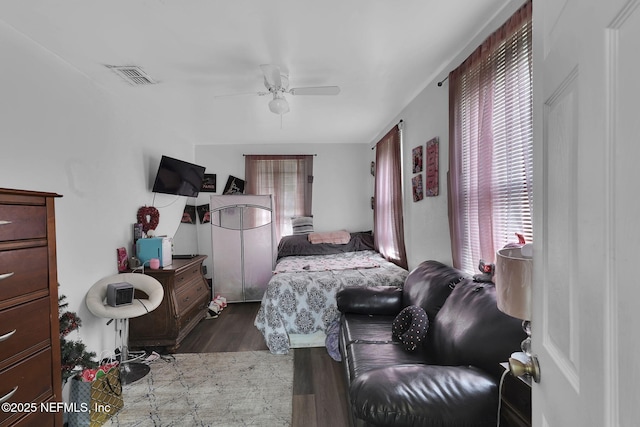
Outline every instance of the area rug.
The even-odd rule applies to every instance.
[[[267,351],[248,351],[246,352],[182,354],[167,356],[152,362],[150,373],[141,380],[123,387],[124,408],[110,419],[104,426],[133,427],[160,426],[222,426],[226,427],[245,426],[290,426],[292,413],[293,351],[286,355],[274,355]]]

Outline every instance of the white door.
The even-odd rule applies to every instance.
[[[639,0],[534,0],[534,96],[536,109],[535,122],[535,279],[533,325],[533,349],[540,359],[541,381],[533,387],[533,426],[569,427],[576,426],[640,426],[640,282],[638,275],[640,264],[640,135],[640,15]]]

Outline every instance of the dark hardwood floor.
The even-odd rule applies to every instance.
[[[342,364],[333,360],[327,353],[326,348],[304,348],[294,349],[294,375],[292,427],[345,427],[349,426],[346,392]],[[202,320],[183,341],[177,352],[182,353],[251,351],[256,350],[268,350],[262,335],[253,324],[260,303],[234,303],[227,306],[217,319]]]

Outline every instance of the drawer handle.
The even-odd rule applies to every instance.
[[[14,329],[14,330],[5,334],[1,336],[0,337],[0,342],[6,341],[8,339],[16,332],[16,329]]]
[[[0,220],[0,225],[7,225],[12,223],[12,221],[4,220]]]
[[[1,274],[0,276],[0,280],[6,279],[14,275],[14,272],[10,272],[10,273]]]
[[[188,296],[184,298],[183,301],[184,302],[185,302],[189,301],[190,297]]]
[[[18,387],[19,386],[15,386],[11,391],[1,398],[0,399],[0,403],[3,403],[10,399],[15,393],[17,391]]]

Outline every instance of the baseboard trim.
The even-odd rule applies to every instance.
[[[312,334],[290,334],[289,337],[290,344],[290,348],[297,348],[320,347],[325,347],[326,334],[322,331],[318,331]]]

